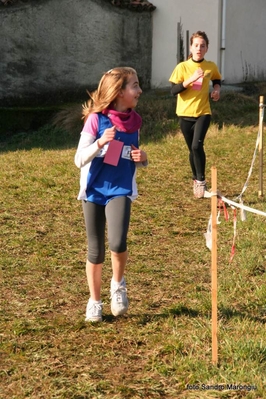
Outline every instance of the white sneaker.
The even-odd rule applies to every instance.
[[[114,316],[117,316],[125,314],[127,312],[129,304],[127,296],[127,292],[125,279],[124,278],[119,286],[118,284],[116,288],[115,286],[116,285],[111,283],[111,311]]]
[[[193,193],[196,199],[197,198],[204,198],[205,194],[205,191],[207,191],[206,181],[202,181],[194,180],[193,189]]]
[[[87,304],[86,311],[86,316],[85,321],[96,322],[101,322],[102,320],[102,310],[103,306],[102,302],[97,303],[93,302],[92,303],[90,299]]]

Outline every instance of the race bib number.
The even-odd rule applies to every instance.
[[[128,146],[124,145],[121,157],[124,159],[132,160],[131,159],[131,150],[132,150],[131,146]]]

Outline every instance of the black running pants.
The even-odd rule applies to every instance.
[[[210,124],[211,119],[211,115],[207,115],[203,115],[197,118],[191,118],[181,117],[179,118],[180,126],[182,132],[184,136],[187,146],[189,150],[189,160],[192,172],[192,178],[204,182],[205,178],[206,156],[204,150],[204,140]]]

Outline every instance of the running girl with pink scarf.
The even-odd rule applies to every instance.
[[[132,67],[117,67],[104,74],[99,83],[97,90],[90,94],[90,98],[83,108],[83,116],[85,121],[75,156],[75,164],[81,170],[80,177],[80,190],[77,198],[82,201],[88,244],[88,255],[86,265],[86,272],[90,295],[86,309],[86,321],[95,322],[102,322],[101,280],[103,263],[105,259],[105,228],[107,223],[108,244],[111,252],[112,276],[110,289],[111,295],[111,310],[114,316],[124,315],[128,309],[127,289],[124,275],[128,255],[127,244],[127,235],[130,221],[131,203],[137,197],[136,172],[137,167],[148,165],[147,154],[139,148],[139,138],[142,121],[140,116],[134,109],[142,92],[136,72]]]

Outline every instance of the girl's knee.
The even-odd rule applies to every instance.
[[[127,245],[125,241],[123,240],[124,241],[117,240],[113,240],[113,241],[109,243],[109,247],[112,252],[117,253],[121,253],[126,251],[127,249]]]
[[[89,249],[88,254],[87,258],[88,260],[88,261],[94,264],[99,264],[104,262],[105,258],[105,252],[103,251],[98,252],[96,251],[90,251]]]
[[[203,142],[199,141],[197,143],[192,145],[191,150],[193,153],[202,152],[203,150]]]

